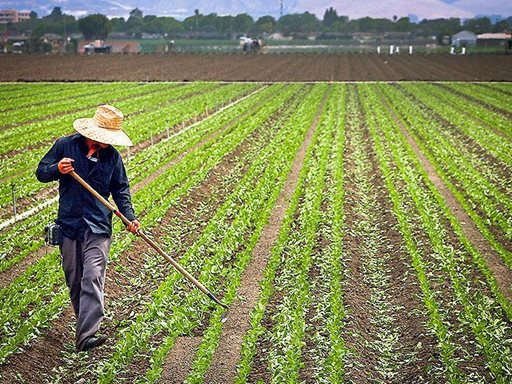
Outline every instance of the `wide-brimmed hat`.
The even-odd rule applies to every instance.
[[[124,115],[119,109],[109,105],[99,105],[93,118],[81,118],[74,121],[73,126],[77,132],[88,138],[96,141],[102,143],[114,145],[129,146],[133,146],[132,142],[125,132],[122,131],[122,126]]]

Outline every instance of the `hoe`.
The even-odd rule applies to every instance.
[[[228,306],[223,303],[209,290],[199,281],[195,278],[178,263],[176,261],[163,251],[161,247],[140,230],[136,234],[149,244],[152,248],[169,262],[172,266],[212,300],[219,305],[228,310]],[[74,171],[70,171],[70,175],[75,179],[86,189],[92,194],[114,214],[120,218],[125,225],[129,225],[131,222],[121,213],[117,210],[115,206],[105,199]],[[226,312],[221,316],[221,322],[225,322],[227,318]]]

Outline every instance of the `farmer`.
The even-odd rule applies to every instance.
[[[112,145],[131,146],[132,142],[122,130],[123,115],[117,108],[107,105],[102,105],[97,108],[94,118],[84,118],[75,120],[73,126],[78,133],[58,139],[39,164],[36,173],[38,180],[42,182],[59,181],[59,206],[57,224],[61,226],[63,238],[60,249],[65,277],[74,311],[77,319],[76,334],[76,347],[78,351],[85,351],[100,346],[106,341],[106,337],[97,333],[104,316],[104,286],[106,266],[111,242],[112,226],[112,213],[68,174],[74,170],[106,199],[111,193],[120,212],[132,222],[127,228],[132,234],[138,231],[140,224],[134,215],[128,181],[122,160],[118,152]]]

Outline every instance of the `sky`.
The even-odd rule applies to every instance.
[[[195,9],[199,9],[203,15],[214,12],[220,15],[229,14],[234,15],[245,12],[256,18],[269,14],[277,18],[280,14],[280,0],[151,0],[93,0],[89,1],[79,0],[0,0],[0,9],[35,10],[40,17],[47,14],[56,6],[60,6],[64,12],[79,17],[94,13],[103,13],[110,17],[119,16],[128,16],[130,10],[137,7],[143,10],[144,14],[166,15],[182,19],[193,14]],[[504,17],[512,16],[512,1],[497,0],[346,0],[283,0],[284,13],[300,13],[307,11],[314,13],[321,19],[326,9],[333,6],[340,15],[347,15],[352,19],[366,16],[391,18],[395,15],[399,17],[413,15],[421,19],[457,17],[464,18],[471,18],[478,15],[500,15]]]

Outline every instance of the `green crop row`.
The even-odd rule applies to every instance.
[[[261,195],[262,191],[270,191],[276,186],[269,182],[266,173],[273,175],[273,179],[283,171],[283,165],[272,161],[283,161],[283,157],[289,159],[305,131],[304,126],[309,121],[304,109],[313,109],[311,105],[317,93],[313,91],[308,94],[292,117],[285,122],[285,127],[280,130],[279,134],[252,165],[235,191],[210,220],[200,236],[180,260],[187,268],[196,273],[200,270],[199,279],[208,286],[217,288],[214,293],[219,294],[221,281],[233,284],[237,281],[236,275],[241,273],[242,269],[238,266],[239,256],[236,250],[252,247],[257,239],[256,230],[264,224],[255,220],[262,217],[258,214],[262,204],[267,204],[267,199],[254,199],[254,194]],[[184,289],[177,288],[183,284],[183,280],[178,273],[173,273],[155,290],[152,300],[144,311],[138,315],[134,322],[120,334],[113,357],[101,369],[100,382],[111,382],[129,362],[136,352],[148,347],[147,340],[151,334],[155,334],[164,329],[169,333],[169,337],[175,338],[186,331],[199,320],[211,303],[201,292],[194,290],[183,299],[180,294]],[[261,124],[254,120],[239,123],[239,128],[253,130]],[[216,311],[212,316],[218,321],[222,311]],[[232,269],[222,268],[223,262],[228,265],[235,264]],[[262,114],[268,114],[269,111],[262,110]],[[243,258],[246,262],[250,253]],[[232,299],[235,292],[231,292]],[[273,111],[277,106],[272,106]]]
[[[250,182],[251,178],[255,180],[258,177],[256,172],[264,172],[263,165],[267,159],[272,159],[276,147],[270,143],[274,140],[283,140],[283,132],[285,123],[295,111],[305,93],[301,91],[293,100],[282,99],[278,104],[279,108],[275,116],[278,120],[270,119],[265,121],[260,129],[261,133],[258,134],[259,148],[259,152],[251,162],[252,166],[237,184]],[[196,369],[201,371],[207,368],[209,360],[216,344],[222,327],[218,321],[220,313],[216,313],[210,322],[210,326],[206,331],[196,361]],[[143,381],[147,380],[152,382],[158,379],[162,371],[162,366],[168,352],[174,344],[176,340],[176,334],[169,334],[155,350],[150,358],[151,366],[147,373]],[[238,186],[233,192],[215,214],[211,221],[218,219],[224,220],[223,215],[230,213],[225,209],[235,201],[240,194],[247,194],[245,187]],[[239,283],[239,276],[232,275],[231,285],[224,297],[223,302],[232,302],[234,291]],[[245,269],[245,265],[248,261],[249,254],[254,244],[251,244],[238,258],[237,265],[237,269],[241,272]],[[258,237],[253,234],[251,238],[253,242]],[[267,205],[272,203],[267,199]],[[256,208],[252,204],[251,209]],[[260,137],[263,133],[264,137]],[[190,328],[185,331],[190,331]],[[262,222],[258,225],[261,226]]]
[[[215,117],[200,124],[193,130],[188,131],[178,139],[176,138],[171,142],[150,147],[143,151],[138,152],[127,164],[127,171],[129,178],[132,182],[132,186],[148,176],[148,171],[152,171],[169,161],[179,153],[185,151],[195,144],[203,137],[229,121],[232,117],[237,115],[244,108],[250,108],[258,103],[264,97],[269,95],[273,90],[269,89],[261,95],[257,95],[241,103],[233,109],[227,110]],[[0,242],[0,246],[3,251],[0,260],[0,271],[4,271],[31,252],[37,249],[42,245],[41,228],[52,219],[56,209],[55,203],[40,212],[34,217],[15,223],[4,232]],[[25,246],[31,244],[30,248]]]
[[[227,103],[254,89],[254,85],[241,86],[233,85],[226,87],[214,87],[208,84],[179,88],[165,97],[160,93],[153,95],[153,100],[145,100],[148,106],[146,111],[139,106],[139,112],[132,117],[127,119],[125,126],[135,144],[149,139],[151,135],[159,134],[165,131],[167,127],[171,127],[184,123],[197,116],[199,111],[212,110],[219,103]],[[17,177],[11,180],[15,185],[18,198],[31,195],[45,187],[35,180],[33,173],[37,163],[48,148],[40,148],[32,151],[26,151],[8,162],[2,172],[6,176],[10,175]],[[5,183],[0,188],[0,206],[5,207],[11,201],[10,183]],[[130,102],[136,106],[139,102],[138,98]],[[120,103],[119,107],[129,107],[123,103]],[[165,105],[160,104],[162,97],[165,101]],[[67,134],[71,127],[65,128]]]
[[[491,169],[484,176],[481,170],[485,168],[482,161],[468,156],[470,150],[464,150],[459,141],[454,140],[436,121],[431,119],[427,112],[415,107],[412,103],[404,102],[403,97],[390,87],[380,87],[421,148],[445,183],[483,234],[508,265],[512,267],[512,253],[497,239],[491,228],[502,233],[505,238],[512,239],[512,221],[509,213],[512,208],[512,200],[506,192],[501,192],[510,190],[510,181],[505,180],[501,183],[496,175],[494,175],[495,180],[489,181]]]
[[[75,111],[77,109],[81,109],[98,105],[97,101],[106,97],[110,98],[112,94],[118,93],[121,90],[125,91],[131,88],[140,88],[137,84],[125,83],[118,84],[100,84],[95,87],[94,92],[84,92],[80,94],[79,91],[75,93],[77,97],[70,97],[74,93],[69,91],[67,97],[54,100],[45,95],[44,98],[45,103],[35,103],[27,105],[18,105],[18,101],[14,100],[10,103],[12,107],[19,107],[3,112],[0,129],[3,135],[0,135],[0,138],[9,137],[8,134],[11,126],[17,126],[25,124],[28,122],[52,118],[55,114],[68,113]],[[65,96],[58,93],[56,96]],[[39,95],[39,98],[44,95]]]
[[[343,171],[344,163],[343,154],[345,147],[345,112],[347,101],[347,87],[343,85],[333,85],[332,94],[326,103],[325,112],[320,121],[317,130],[332,129],[333,134],[325,176],[325,185],[322,192],[323,197],[320,209],[320,219],[318,223],[318,234],[315,247],[311,255],[313,270],[309,294],[311,302],[309,310],[312,320],[305,323],[308,336],[305,342],[314,346],[309,348],[302,353],[303,359],[312,362],[315,371],[305,374],[315,379],[315,382],[324,383],[341,382],[344,376],[346,359],[349,354],[342,336],[344,329],[342,325],[345,319],[345,309],[343,303],[344,262],[342,242],[345,231],[343,207],[345,194],[344,188]]]
[[[73,120],[78,118],[87,117],[93,117],[96,110],[97,105],[105,103],[113,103],[121,109],[127,116],[131,110],[138,110],[142,104],[153,99],[154,93],[163,92],[174,87],[164,84],[143,84],[145,85],[125,88],[121,86],[115,93],[109,93],[105,96],[97,98],[83,110],[80,100],[72,100],[76,107],[69,113],[61,115],[59,109],[47,108],[47,116],[41,120],[30,123],[12,127],[0,131],[0,137],[2,141],[0,145],[0,154],[8,154],[9,152],[18,150],[28,146],[33,147],[40,143],[48,141],[59,136],[64,132],[71,131]],[[116,102],[113,101],[123,99],[122,101]]]
[[[261,295],[251,315],[251,327],[245,337],[242,347],[237,383],[247,382],[256,356],[256,345],[263,336],[271,337],[280,334],[270,342],[277,348],[266,352],[274,355],[259,356],[258,358],[266,362],[268,356],[270,364],[274,363],[273,380],[279,380],[279,376],[289,378],[298,377],[301,366],[301,352],[303,335],[305,330],[304,313],[308,296],[310,295],[307,275],[311,262],[311,251],[316,239],[316,230],[320,217],[319,206],[321,201],[330,143],[337,125],[332,123],[335,118],[336,105],[339,101],[340,92],[331,90],[330,95],[325,100],[325,106],[315,133],[307,150],[297,184],[282,222],[278,238],[272,249],[261,284]],[[295,285],[291,290],[285,290],[288,300],[284,299],[282,310],[276,317],[282,319],[272,335],[268,333],[262,321],[268,314],[268,306],[278,287],[274,284],[279,280],[283,290],[286,283]],[[306,215],[299,219],[301,225],[307,226],[307,233],[300,233],[295,217],[299,207]],[[302,260],[299,255],[303,246],[304,257]],[[300,240],[301,235],[305,235],[306,239]],[[296,305],[300,301],[303,305]],[[286,320],[291,320],[287,325]]]
[[[248,134],[248,130],[241,132],[233,128],[224,132],[201,148],[201,152],[196,151],[189,153],[184,159],[168,172],[159,177],[134,194],[133,200],[136,205],[136,211],[141,213],[142,220],[149,226],[156,222],[161,209],[168,209],[171,197],[175,199],[190,189],[193,185],[201,180],[204,176],[225,154],[229,152],[229,148],[226,144],[226,138],[232,137],[239,141]],[[43,290],[47,287],[54,287],[50,276],[61,275],[60,266],[57,260],[57,252],[55,251],[44,257],[35,264],[31,266],[8,287],[0,291],[0,298],[5,304],[0,312],[10,319],[8,336],[16,334],[17,328],[24,320],[16,314],[21,314],[28,303],[17,305],[18,297],[33,297],[31,289]],[[124,249],[130,245],[131,238],[123,234],[112,248],[112,259],[116,259]],[[0,348],[0,358],[5,358],[13,350],[4,350]],[[118,223],[113,228],[117,232],[122,230],[122,225]],[[174,194],[169,194],[169,189],[173,186],[177,188]],[[38,296],[32,305],[41,303]],[[210,151],[206,148],[214,148],[217,152]],[[51,297],[44,300],[51,302]],[[19,340],[20,344],[27,340]],[[59,300],[59,295],[53,300]]]
[[[386,143],[382,142],[381,121],[375,114],[373,106],[378,104],[375,94],[371,93],[367,87],[358,87],[361,95],[362,107],[366,117],[365,120],[373,140],[377,159],[391,200],[393,204],[393,212],[398,222],[398,228],[403,238],[407,251],[411,257],[411,263],[415,271],[423,295],[422,299],[429,317],[429,326],[437,337],[440,357],[444,365],[447,381],[453,383],[462,383],[461,373],[455,358],[455,348],[453,338],[448,329],[446,314],[442,312],[438,302],[437,295],[429,279],[429,274],[424,257],[415,240],[411,218],[408,214],[402,191],[398,189],[397,181],[399,177],[389,154],[386,150]]]
[[[315,379],[322,383],[335,383],[342,382],[345,373],[348,351],[342,335],[343,329],[342,325],[346,316],[343,287],[345,274],[343,240],[346,230],[344,210],[345,198],[345,164],[344,153],[346,149],[346,126],[348,117],[345,111],[347,87],[335,86],[336,105],[334,109],[334,130],[333,150],[328,167],[329,177],[327,181],[326,198],[327,210],[325,214],[325,236],[329,245],[322,249],[320,268],[321,279],[325,292],[318,306],[318,312],[324,313],[326,333],[322,331],[319,335],[318,348],[322,352],[319,363],[320,369]]]
[[[476,341],[478,352],[486,357],[486,365],[496,382],[504,383],[509,381],[511,377],[509,370],[512,362],[512,353],[510,347],[510,342],[506,337],[510,330],[506,314],[502,311],[500,300],[496,300],[492,295],[486,295],[487,286],[473,277],[478,267],[470,259],[471,251],[463,248],[457,249],[450,242],[444,222],[446,218],[445,213],[439,203],[439,193],[429,180],[425,172],[400,131],[379,102],[372,102],[372,113],[378,117],[381,133],[379,138],[374,136],[374,140],[386,140],[386,146],[396,165],[399,176],[405,183],[407,192],[410,196],[416,207],[423,230],[428,236],[434,256],[441,265],[444,272],[451,279],[451,288],[455,297],[464,310],[460,317],[461,325],[471,331]],[[422,183],[426,184],[428,188],[423,188]]]
[[[469,96],[475,100],[482,101],[492,107],[498,108],[509,113],[512,113],[512,104],[505,98],[501,97],[500,92],[484,86],[480,84],[474,84],[466,83],[462,84],[458,83],[448,83],[446,86],[465,95]],[[477,116],[486,120],[487,115],[494,117],[495,113],[486,109],[481,109],[477,111]],[[492,124],[492,121],[488,122]]]
[[[12,151],[20,150],[26,147],[37,148],[54,140],[58,137],[69,132],[73,132],[72,123],[76,118],[93,117],[96,110],[97,105],[105,103],[113,104],[121,110],[125,116],[125,124],[129,121],[132,115],[136,115],[144,111],[147,106],[156,108],[161,104],[166,104],[181,100],[184,96],[215,89],[214,85],[210,83],[198,83],[187,85],[179,85],[175,83],[164,84],[158,83],[156,84],[146,84],[125,88],[121,86],[116,92],[108,94],[108,97],[100,97],[96,99],[96,103],[89,105],[85,108],[80,108],[80,101],[75,101],[78,107],[69,113],[61,114],[59,110],[54,110],[48,118],[4,130],[2,135],[3,139],[1,149],[1,154],[8,154]],[[127,128],[127,132],[130,136],[131,131]]]
[[[500,96],[506,95],[511,96],[512,94],[512,87],[510,83],[487,83],[484,85],[494,90],[501,92]]]
[[[31,84],[23,83],[2,83],[0,86],[0,100],[3,106],[9,108],[13,105],[17,105],[18,102],[22,103],[28,99],[34,100],[41,99],[41,95],[47,95],[53,98],[55,93],[62,92],[63,88],[75,89],[79,92],[81,92],[82,88],[86,88],[88,84],[66,83],[29,83]]]
[[[282,265],[274,281],[275,294],[280,298],[273,310],[272,320],[273,326],[267,335],[270,346],[268,353],[268,367],[272,383],[295,382],[300,381],[300,370],[306,368],[302,358],[303,348],[306,335],[306,311],[310,307],[313,287],[309,274],[313,264],[313,256],[314,248],[318,243],[318,230],[321,218],[321,206],[326,179],[326,173],[328,160],[332,147],[334,124],[319,124],[315,139],[310,143],[313,147],[310,161],[306,166],[306,174],[304,182],[303,192],[291,231],[281,255]],[[323,121],[328,123],[329,119]]]
[[[4,99],[0,98],[3,101],[0,106],[0,111],[10,113],[15,110],[29,108],[33,109],[38,106],[49,105],[59,102],[66,99],[73,99],[99,92],[103,92],[106,85],[99,83],[88,84],[82,83],[69,83],[65,84],[56,84],[52,87],[44,86],[44,84],[26,84],[23,91],[16,95],[14,92],[11,97]],[[22,121],[21,120],[14,120],[11,122],[17,125]],[[8,125],[6,121],[2,120],[1,125]],[[0,90],[4,89],[5,85],[0,85]],[[23,117],[23,121],[30,120]],[[37,116],[33,118],[39,118]]]
[[[264,100],[269,98],[273,93],[283,91],[282,86],[276,85],[258,93],[215,116],[198,124],[193,130],[188,130],[179,137],[173,137],[172,142],[166,142],[149,147],[133,155],[126,167],[128,176],[131,181],[132,187],[143,180],[149,175],[181,153],[189,149],[208,134],[230,122],[236,116],[241,116],[245,113],[250,112]],[[5,231],[0,241],[0,246],[3,251],[0,257],[0,272],[4,271],[24,258],[29,254],[42,246],[41,229],[44,225],[52,220],[56,210],[56,203],[41,211],[36,215],[14,224]],[[289,87],[282,95],[289,95],[296,90],[296,87]],[[25,244],[31,244],[28,248]]]
[[[489,111],[479,106],[470,103],[444,90],[429,84],[403,84],[402,87],[412,93],[434,112],[443,118],[459,130],[470,138],[477,144],[487,151],[504,164],[508,166],[512,166],[512,159],[509,154],[512,153],[512,141],[506,139],[501,135],[495,132],[494,129],[499,130],[508,135],[510,140],[512,133],[512,124],[510,120],[505,117]],[[486,124],[474,119],[468,119],[472,114],[477,115],[479,119],[484,120]]]
[[[351,114],[349,120],[353,128],[347,131],[347,146],[353,150],[347,161],[351,160],[352,166],[351,172],[347,174],[347,185],[352,185],[353,195],[344,203],[352,208],[350,234],[357,246],[352,257],[358,257],[360,265],[361,283],[368,291],[368,297],[364,305],[369,319],[368,327],[373,330],[371,339],[366,339],[364,335],[358,335],[358,343],[363,343],[372,353],[375,357],[375,365],[371,372],[367,373],[369,380],[377,382],[400,382],[399,368],[405,364],[413,364],[414,356],[406,356],[400,343],[401,332],[399,318],[403,312],[393,296],[393,284],[390,265],[392,259],[396,260],[397,252],[390,245],[390,240],[386,235],[386,226],[391,225],[382,215],[384,208],[379,200],[380,188],[374,182],[378,177],[374,172],[368,148],[371,143],[370,139],[365,139],[363,129],[363,122],[358,110],[358,106],[351,97],[348,108]],[[356,316],[348,316],[348,322],[357,321]],[[365,368],[354,364],[352,371]]]

